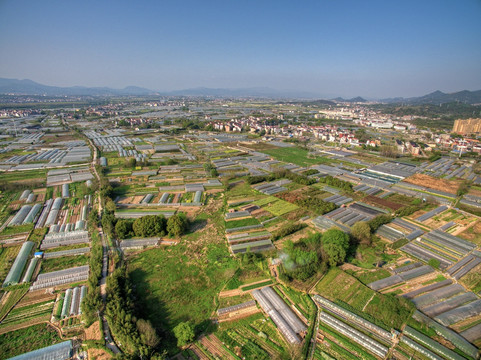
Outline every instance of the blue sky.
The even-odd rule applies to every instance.
[[[133,85],[164,91],[204,86],[232,88],[259,86],[312,92],[324,96],[361,96],[379,98],[398,96],[419,96],[435,90],[449,92],[481,89],[481,0],[358,1],[336,0],[300,1],[234,0],[212,1],[107,1],[44,1],[0,0],[0,77],[30,79],[44,84],[62,86],[108,86],[118,88]]]

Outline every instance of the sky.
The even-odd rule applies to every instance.
[[[167,91],[199,87],[220,88],[270,87],[274,89],[310,92],[322,97],[338,96],[376,98],[420,96],[436,90],[447,92],[481,89],[481,0],[406,0],[402,1],[316,0],[285,1],[281,0],[242,0],[126,1],[118,0],[46,1],[0,0],[0,77],[32,80],[46,85],[63,86],[105,86],[117,88],[133,85],[160,91]]]

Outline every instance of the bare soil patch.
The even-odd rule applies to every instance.
[[[448,180],[444,179],[436,178],[423,174],[415,174],[403,180],[404,181],[413,184],[449,193],[456,194],[460,183],[459,181]]]

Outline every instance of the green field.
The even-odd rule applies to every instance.
[[[61,270],[73,267],[87,265],[89,261],[89,255],[79,255],[77,256],[65,256],[56,258],[48,259],[43,259],[41,263],[41,273],[44,273]]]
[[[214,299],[228,278],[232,276],[237,266],[236,262],[230,257],[224,242],[220,236],[215,238],[209,237],[210,244],[205,243],[194,246],[183,243],[166,249],[152,249],[133,256],[129,262],[129,272],[132,283],[136,284],[136,288],[138,312],[141,317],[149,319],[158,330],[162,340],[161,346],[174,353],[176,348],[172,330],[180,321],[191,321],[199,331],[203,330],[211,323],[209,319],[215,309]],[[192,238],[199,243],[204,234],[194,233]]]
[[[0,353],[4,359],[8,358],[27,352],[58,343],[62,341],[55,330],[51,327],[45,324],[37,325],[0,335]]]
[[[225,224],[226,229],[232,229],[240,227],[255,225],[259,225],[259,221],[257,219],[253,218],[245,218],[247,219],[236,220],[226,221]]]

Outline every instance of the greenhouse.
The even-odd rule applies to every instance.
[[[26,200],[31,193],[32,193],[31,190],[27,190],[29,189],[25,190],[24,190],[19,198],[19,200]]]
[[[16,214],[13,218],[8,225],[9,226],[13,226],[22,224],[24,220],[27,216],[32,208],[30,205],[25,205],[21,207],[21,208]]]
[[[464,358],[453,351],[449,349],[428,337],[412,328],[408,326],[406,326],[403,333],[407,335],[414,340],[423,345],[431,349],[435,352],[442,355],[447,359],[452,360],[463,360]]]
[[[452,284],[452,280],[448,279],[439,282],[428,285],[404,294],[402,296],[408,299],[412,299],[421,294],[435,290],[448,285]]]
[[[63,318],[67,317],[70,306],[72,295],[72,289],[67,289],[65,293],[64,300],[62,307],[61,314],[61,318]]]
[[[425,314],[431,317],[434,317],[463,305],[474,301],[478,299],[476,295],[472,292],[468,292],[453,297],[440,303],[432,305],[427,307],[422,310]]]
[[[46,201],[43,209],[37,221],[35,228],[40,228],[44,226],[45,222],[50,211],[54,200],[50,199]]]
[[[43,257],[46,259],[56,258],[66,256],[82,255],[90,252],[90,247],[85,247],[81,248],[78,248],[74,249],[57,251],[55,252],[51,252],[45,253]]]
[[[30,281],[38,263],[39,259],[38,257],[33,257],[30,261],[24,276],[23,275],[22,283],[30,282]]]
[[[401,337],[401,341],[413,349],[417,351],[429,359],[434,360],[444,360],[443,358],[438,356],[423,346],[419,344],[405,336]]]
[[[24,354],[13,357],[7,360],[61,360],[70,359],[73,354],[73,348],[71,339],[63,342],[53,345],[32,351]]]
[[[435,320],[446,326],[449,326],[456,323],[469,318],[479,316],[481,313],[481,300],[477,300],[470,303],[459,307],[435,317]]]
[[[62,187],[62,198],[68,198],[70,197],[69,186],[68,184],[63,184]]]
[[[35,194],[32,193],[27,197],[26,202],[26,203],[30,203],[34,202],[36,197]]]
[[[385,346],[374,340],[368,336],[334,317],[325,312],[321,312],[319,317],[321,322],[327,325],[332,328],[337,332],[347,337],[351,340],[359,344],[373,353],[383,358],[385,357],[389,349]]]
[[[9,272],[4,281],[3,286],[4,287],[18,283],[22,274],[24,269],[33,247],[36,244],[30,241],[26,241],[22,246]]]
[[[447,299],[457,294],[466,292],[463,286],[459,284],[453,284],[430,292],[413,299],[412,300],[415,305],[419,308],[423,308],[434,304],[440,302],[445,299]]]
[[[79,309],[79,315],[83,314],[82,313],[82,309],[81,306],[82,302],[85,297],[87,293],[87,288],[84,284],[83,286],[81,286],[80,294]]]
[[[31,209],[25,218],[22,223],[23,224],[33,223],[35,218],[40,211],[42,207],[42,205],[40,204],[35,204]]]

